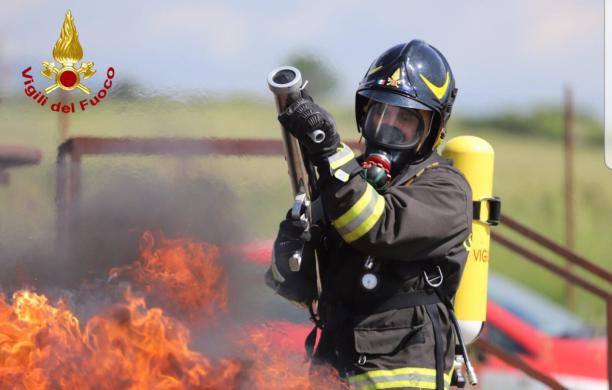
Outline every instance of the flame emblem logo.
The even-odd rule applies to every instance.
[[[387,80],[386,84],[389,86],[393,86],[394,87],[399,88],[399,86],[402,82],[401,77],[401,68],[398,68]]]
[[[53,62],[42,62],[43,68],[40,73],[47,78],[56,82],[45,89],[45,93],[49,94],[58,88],[68,91],[78,89],[87,94],[90,94],[90,89],[81,83],[81,79],[86,80],[96,73],[93,62],[82,62],[77,68],[77,63],[80,62],[83,56],[83,50],[80,44],[77,30],[75,26],[73,17],[69,9],[66,13],[60,35],[53,49],[53,57],[62,66],[58,69]]]

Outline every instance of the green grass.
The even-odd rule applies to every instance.
[[[561,140],[564,136],[564,113],[560,107],[541,105],[530,108],[532,109],[527,113],[521,113],[509,111],[504,113],[497,113],[478,118],[471,118],[465,119],[465,123],[475,129],[486,128],[491,126],[509,133],[519,135],[530,135],[537,134],[544,138]],[[581,109],[575,110],[573,122],[575,135],[578,142],[586,142],[597,145],[602,143],[604,139],[603,124],[591,115]]]
[[[263,138],[280,136],[273,103],[242,99],[222,101],[199,100],[188,103],[158,99],[132,102],[107,100],[93,110],[69,116],[70,134],[84,136],[250,137]],[[83,164],[84,197],[105,184],[104,179],[113,173],[129,171],[137,175],[154,175],[164,181],[180,175],[195,179],[209,175],[220,176],[229,183],[238,200],[237,204],[224,206],[236,209],[244,217],[248,239],[273,238],[279,221],[292,201],[284,160],[277,158],[229,158],[193,157],[186,158],[156,157],[86,157]],[[502,197],[504,212],[559,243],[564,242],[563,144],[555,139],[534,137],[527,133],[514,134],[480,126],[475,130],[462,125],[463,121],[451,121],[449,138],[467,133],[487,139],[496,152],[494,193]],[[7,101],[0,103],[1,144],[25,144],[39,147],[45,156],[39,166],[11,170],[12,182],[10,187],[0,189],[0,249],[10,246],[25,249],[38,245],[53,235],[54,224],[55,156],[58,143],[57,114],[41,109],[30,101]],[[612,268],[612,259],[609,253],[610,222],[612,218],[612,172],[604,167],[603,146],[579,144],[575,156],[576,251],[608,269]],[[492,248],[491,267],[528,285],[558,301],[563,301],[564,284],[557,278],[495,244]],[[606,316],[599,299],[580,291],[576,311],[592,323],[601,324]],[[343,139],[357,139],[352,108],[328,104],[336,118]],[[499,227],[500,232],[507,233],[507,228]]]

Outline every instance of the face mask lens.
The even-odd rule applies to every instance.
[[[417,145],[423,133],[423,119],[418,110],[400,107],[376,102],[372,104],[368,111],[364,127],[364,135],[367,139],[386,146],[401,148],[410,148]]]

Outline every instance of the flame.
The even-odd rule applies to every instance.
[[[263,325],[246,327],[244,337],[241,341],[244,351],[245,361],[251,364],[245,375],[253,389],[280,390],[309,390],[322,389],[331,390],[348,388],[338,378],[338,373],[329,366],[318,368],[316,372],[309,372],[309,364],[305,358],[305,352],[296,352],[303,351],[303,347],[296,348],[296,332],[292,328],[298,328],[295,324],[279,322],[271,322]],[[302,343],[303,337],[301,337],[298,344]]]
[[[227,278],[223,269],[218,260],[219,256],[219,248],[211,244],[185,239],[168,239],[161,237],[156,240],[153,233],[146,231],[142,236],[140,242],[141,258],[128,266],[111,269],[109,278],[126,277],[136,289],[145,292],[150,303],[164,308],[184,318],[193,319],[197,318],[211,320],[219,313],[227,312],[228,299],[227,294]]]
[[[305,326],[281,321],[239,327],[240,334],[228,342],[229,338],[214,342],[214,348],[233,352],[234,357],[212,360],[203,353],[189,349],[190,335],[188,328],[160,307],[146,308],[145,298],[134,296],[129,288],[121,301],[99,312],[83,325],[62,299],[53,305],[44,295],[26,290],[15,292],[10,303],[0,293],[0,390],[95,390],[117,389],[136,390],[247,390],[283,390],[346,389],[335,370],[326,367],[310,373],[301,342],[309,330]],[[216,246],[185,239],[156,238],[151,232],[145,232],[140,240],[141,258],[128,266],[111,270],[111,276],[128,278],[133,285],[145,292],[147,301],[154,301],[190,313],[205,313],[214,319],[216,313],[227,309],[227,285],[223,268],[216,262],[220,252]],[[224,327],[224,333],[234,335]]]
[[[83,51],[78,38],[78,33],[70,10],[68,10],[65,15],[64,23],[60,32],[60,36],[53,49],[53,58],[64,66],[71,66],[81,60],[83,56]]]
[[[164,315],[161,309],[147,309],[143,299],[126,294],[126,302],[112,306],[109,310],[90,319],[82,332],[77,319],[61,301],[55,306],[50,304],[45,296],[28,291],[19,291],[13,295],[12,306],[6,302],[4,296],[0,296],[0,389],[118,389],[141,390],[156,389],[165,390],[196,389],[235,389],[241,366],[236,360],[221,359],[213,365],[206,357],[188,348],[189,334],[187,329],[177,321]]]

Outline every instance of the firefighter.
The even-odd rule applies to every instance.
[[[293,297],[309,298],[316,295],[313,272],[305,273],[300,284],[287,265],[296,247],[308,240],[305,249],[316,247],[321,255],[320,274],[321,291],[316,319],[321,335],[313,355],[312,369],[332,364],[352,389],[407,389],[418,388],[449,389],[455,353],[455,332],[451,324],[451,300],[456,292],[467,257],[467,242],[472,222],[472,194],[465,177],[436,151],[445,135],[457,89],[450,67],[442,53],[424,41],[414,40],[391,48],[374,60],[356,91],[355,111],[358,130],[365,140],[365,152],[359,157],[341,141],[333,117],[309,98],[298,99],[279,116],[281,124],[297,138],[318,171],[321,203],[326,219],[321,223],[323,239],[315,239],[304,232],[305,224],[288,218],[282,222],[274,246],[273,272],[266,275],[278,283],[292,281],[285,289],[295,286]],[[325,136],[317,138],[312,134],[322,132]],[[305,260],[313,257],[306,251]]]

